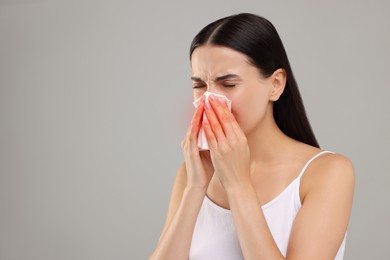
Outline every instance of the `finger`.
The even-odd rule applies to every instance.
[[[214,150],[217,148],[218,144],[217,140],[211,128],[210,122],[208,121],[207,116],[203,119],[202,123],[205,133],[210,149],[210,150]]]
[[[227,139],[231,139],[236,137],[236,132],[232,124],[235,120],[235,119],[232,113],[230,112],[224,99],[211,95],[210,96],[210,103],[219,122],[221,127],[223,130]]]
[[[211,129],[218,142],[226,142],[226,139],[225,134],[219,121],[213,109],[210,104],[210,102],[206,101],[205,104],[205,110],[208,121],[210,126],[210,131]]]
[[[233,138],[235,133],[236,138],[243,137],[247,138],[246,137],[233,114],[229,109],[226,102],[223,98],[219,97],[215,97],[214,102],[213,100],[212,106],[214,103],[215,107],[215,110],[217,115],[221,115],[220,117],[222,122],[221,124],[224,131],[230,134],[231,132],[232,136],[229,139]]]
[[[191,126],[190,124],[188,136],[190,141],[192,142],[196,142],[197,141],[197,137],[200,129],[204,111],[204,102],[203,102],[205,97],[203,96],[202,95],[201,101],[199,105],[194,113],[193,117],[191,121]]]

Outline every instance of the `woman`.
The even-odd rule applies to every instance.
[[[354,172],[352,162],[342,155],[320,149],[309,123],[285,50],[275,28],[268,20],[253,14],[239,14],[220,19],[210,24],[200,31],[191,44],[190,55],[195,99],[202,97],[200,105],[196,109],[187,133],[181,144],[185,161],[178,170],[171,197],[166,223],[157,246],[150,259],[342,259],[344,253],[346,233],[352,205],[354,186]],[[201,126],[204,130],[210,147],[207,151],[198,151],[197,138]],[[225,102],[211,95],[207,102],[202,94],[206,91],[226,96],[232,103],[230,112]]]

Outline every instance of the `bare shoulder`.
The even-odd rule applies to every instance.
[[[347,157],[341,154],[335,153],[336,154],[326,153],[316,158],[308,167],[302,179],[301,186],[302,184],[302,200],[308,194],[314,191],[331,191],[339,195],[347,193],[353,194],[355,181],[355,175],[352,161]]]
[[[313,165],[313,170],[317,172],[317,178],[323,178],[331,180],[335,179],[346,182],[354,181],[354,169],[352,161],[344,155],[336,153],[334,154],[327,153],[322,155],[317,158],[317,164]]]

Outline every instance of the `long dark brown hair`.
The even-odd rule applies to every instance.
[[[228,47],[244,54],[248,57],[250,62],[257,67],[262,75],[269,78],[276,69],[282,68],[286,71],[287,77],[286,85],[284,91],[278,100],[273,103],[273,113],[276,123],[283,133],[294,139],[319,148],[319,145],[316,139],[306,114],[302,99],[285,50],[281,40],[275,28],[270,21],[260,16],[247,13],[241,13],[216,20],[205,27],[195,36],[190,47],[190,59],[195,48],[205,44],[210,44]]]

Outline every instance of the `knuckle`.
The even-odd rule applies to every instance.
[[[228,145],[222,145],[224,146],[220,146],[219,151],[219,155],[222,156],[225,154],[228,154],[230,150],[230,146]]]
[[[231,118],[229,114],[225,113],[224,112],[221,116],[221,120],[225,122],[230,122],[231,120]]]
[[[198,123],[194,120],[192,120],[191,123],[191,127],[190,127],[192,130],[198,126]]]
[[[196,136],[194,131],[192,132],[191,133],[188,137],[189,138],[187,138],[189,143],[191,143],[196,140]]]
[[[191,145],[193,143],[195,139],[193,135],[191,135],[188,137],[188,141]]]
[[[231,145],[234,147],[238,146],[241,142],[240,140],[236,138],[232,138],[231,141]]]
[[[216,125],[215,127],[214,125],[214,129],[216,132],[223,131],[221,126],[220,125]]]

